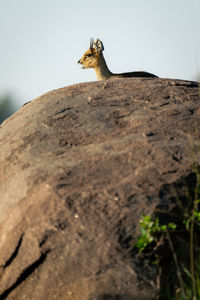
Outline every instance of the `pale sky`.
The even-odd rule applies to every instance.
[[[105,49],[104,55],[111,72],[122,72],[142,70],[148,71],[164,78],[174,78],[190,80],[198,80],[200,72],[200,0],[88,0],[0,0],[0,96],[8,92],[12,93],[20,105],[48,91],[80,82],[97,80],[93,70],[82,70],[77,61],[89,47],[90,37],[99,38],[103,41]]]

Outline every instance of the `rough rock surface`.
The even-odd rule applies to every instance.
[[[150,269],[139,261],[133,246],[139,233],[139,220],[142,213],[148,214],[153,212],[155,208],[164,205],[168,208],[174,187],[192,175],[192,163],[199,162],[200,117],[199,91],[197,83],[179,80],[130,78],[107,81],[78,84],[49,92],[27,104],[2,124],[0,130],[0,299],[31,300],[57,299],[61,300],[154,299],[159,292],[160,284],[156,267]]]

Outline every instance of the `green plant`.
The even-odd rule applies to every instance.
[[[178,205],[181,210],[181,216],[178,218],[182,217],[183,223],[186,228],[181,231],[185,230],[189,237],[189,268],[185,267],[181,257],[176,257],[179,255],[174,247],[174,241],[176,238],[176,233],[178,236],[179,228],[180,224],[176,224],[175,222],[169,222],[168,225],[160,225],[160,221],[158,217],[154,218],[150,215],[142,215],[140,222],[140,228],[141,234],[138,239],[135,245],[139,250],[139,252],[148,251],[147,247],[153,243],[158,243],[159,239],[164,235],[169,244],[169,248],[172,254],[173,260],[176,268],[176,272],[180,288],[181,289],[177,289],[175,298],[171,297],[167,299],[172,300],[200,300],[200,255],[198,246],[199,244],[200,222],[200,213],[199,209],[200,203],[200,174],[197,167],[195,170],[196,183],[195,188],[191,197],[188,193],[187,199],[188,207],[184,208],[179,206],[180,200]],[[170,231],[174,231],[173,240],[171,236]],[[165,214],[169,214],[166,211]]]
[[[134,245],[139,249],[140,252],[144,251],[146,247],[156,240],[156,234],[162,232],[166,232],[168,228],[169,229],[173,230],[176,228],[176,224],[174,223],[170,223],[167,225],[161,225],[159,224],[159,220],[157,217],[154,221],[151,215],[142,215],[142,216],[139,222],[140,224],[140,228],[141,234],[137,241],[138,242]]]
[[[1,123],[12,114],[16,111],[17,107],[16,108],[15,102],[12,96],[13,95],[7,94],[3,95],[0,95],[0,123]]]

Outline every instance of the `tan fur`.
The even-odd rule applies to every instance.
[[[94,68],[98,80],[105,80],[110,78],[114,78],[137,77],[157,77],[156,75],[146,72],[142,71],[125,73],[117,74],[112,73],[108,68],[102,52],[104,49],[103,43],[98,39],[95,41],[91,40],[90,43],[90,48],[86,51],[82,57],[78,62],[78,63],[83,65],[82,68],[85,69],[90,68]]]

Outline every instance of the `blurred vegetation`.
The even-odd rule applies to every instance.
[[[0,124],[11,115],[17,110],[17,105],[15,104],[14,97],[10,94],[9,93],[1,96],[0,97]]]

